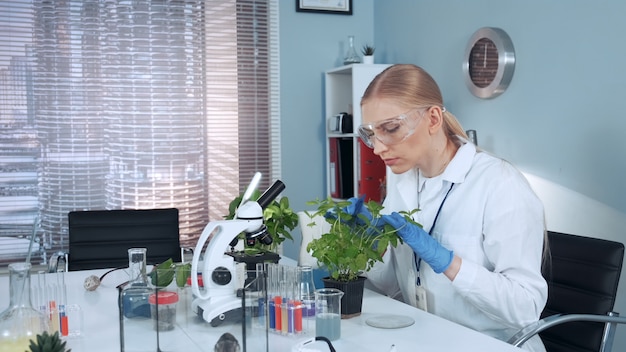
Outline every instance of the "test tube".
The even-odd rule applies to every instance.
[[[303,307],[300,286],[302,279],[302,272],[300,267],[296,267],[296,275],[295,279],[293,283],[293,293],[294,301],[293,299],[294,313],[294,333],[303,333]]]
[[[292,302],[291,288],[291,284],[293,279],[292,274],[292,267],[284,267],[283,288],[283,320],[283,333],[288,334],[293,333],[293,312],[291,308]]]
[[[272,331],[276,329],[276,318],[275,301],[274,299],[277,294],[276,286],[277,282],[276,269],[277,271],[276,265],[268,262],[268,307],[269,323],[269,327]]]
[[[69,330],[68,317],[66,313],[67,295],[64,277],[64,272],[62,271],[55,274],[57,275],[58,299],[59,320],[60,334],[63,336],[68,336]]]
[[[279,286],[280,294],[280,309],[278,313],[276,313],[280,315],[280,324],[278,324],[278,316],[277,319],[277,324],[280,328],[279,330],[285,335],[288,331],[288,327],[287,304],[287,279],[288,271],[286,267],[280,266],[281,270]]]
[[[50,279],[52,280],[46,280],[50,282],[47,287],[47,295],[49,314],[49,323],[50,331],[54,333],[59,331],[60,324],[58,306],[57,308],[58,290],[58,286],[56,280]]]
[[[45,271],[38,271],[37,279],[36,281],[35,288],[32,293],[34,306],[42,313],[44,317],[48,317],[47,301],[46,292],[46,288]],[[41,321],[41,326],[43,330],[48,330],[48,322],[44,320]]]
[[[264,292],[266,291],[265,285],[266,281],[265,270],[265,263],[256,263],[256,288],[258,295],[259,293],[258,300],[258,321],[261,326],[265,326],[265,322],[266,314],[265,310],[266,306],[265,301],[265,296]]]

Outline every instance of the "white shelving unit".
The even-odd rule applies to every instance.
[[[326,139],[327,193],[336,198],[347,198],[359,195],[359,184],[361,180],[361,166],[360,144],[357,129],[361,122],[361,116],[360,101],[365,90],[374,77],[390,65],[386,64],[352,64],[331,69],[325,72],[325,113]],[[352,179],[351,190],[345,190],[338,196],[335,188],[340,186],[331,159],[330,143],[336,138],[341,138],[344,147],[349,146],[350,153],[344,149],[342,153],[348,153],[352,158],[351,168],[342,170],[342,174]],[[351,113],[353,117],[352,126],[352,131],[348,133],[331,132],[328,127],[328,119],[343,112]],[[336,162],[334,167],[341,167]]]

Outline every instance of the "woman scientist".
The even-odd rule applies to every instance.
[[[505,341],[521,328],[538,320],[547,299],[547,284],[541,273],[545,233],[543,205],[520,172],[509,163],[476,148],[468,139],[458,120],[445,109],[439,87],[429,74],[415,65],[403,64],[389,67],[375,78],[366,90],[361,102],[363,124],[359,128],[360,137],[385,163],[392,172],[388,177],[383,220],[397,229],[405,244],[386,250],[383,263],[379,263],[367,274],[369,283],[387,295],[427,310],[434,314]],[[413,217],[423,228],[407,223],[397,211],[419,209]],[[525,350],[545,351],[540,338],[536,336],[524,345]]]

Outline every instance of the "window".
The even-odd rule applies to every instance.
[[[94,0],[10,0],[0,3],[0,264],[24,260],[29,252],[34,264],[45,264],[46,257],[59,250],[67,250],[67,212],[74,210],[99,209],[137,209],[175,207],[180,211],[181,243],[192,246],[208,221],[222,219],[228,212],[228,203],[244,189],[256,170],[263,173],[262,191],[280,176],[277,0],[136,0],[116,1]],[[31,233],[36,239],[29,251]]]

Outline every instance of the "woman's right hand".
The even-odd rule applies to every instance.
[[[389,224],[397,230],[399,235],[406,244],[408,244],[419,257],[431,266],[436,273],[443,273],[450,265],[454,257],[453,252],[444,247],[435,239],[418,225],[408,222],[403,216],[394,211],[391,215],[382,215],[383,222]]]

